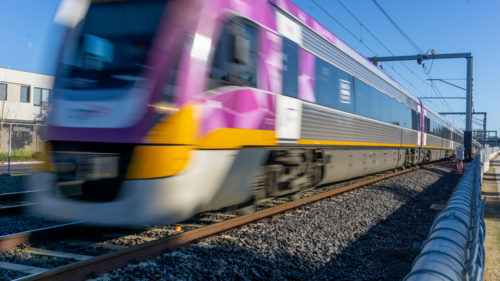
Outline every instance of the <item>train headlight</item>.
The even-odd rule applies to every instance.
[[[167,103],[163,102],[159,102],[155,104],[154,105],[150,104],[147,106],[154,107],[157,112],[161,114],[170,114],[175,113],[179,111],[179,108],[176,107],[172,104]]]

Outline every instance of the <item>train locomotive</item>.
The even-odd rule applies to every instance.
[[[32,189],[47,191],[36,193],[34,211],[50,218],[107,226],[136,226],[173,223],[185,220],[202,211],[224,208],[245,212],[261,200],[282,196],[298,197],[303,191],[321,185],[388,170],[398,169],[455,157],[455,148],[463,144],[463,132],[453,127],[425,104],[289,0],[151,0],[105,1],[91,1],[84,18],[68,32],[62,50],[50,104],[46,164],[33,180]]]

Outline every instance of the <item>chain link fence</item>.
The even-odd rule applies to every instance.
[[[17,162],[38,161],[41,159],[44,151],[44,142],[43,142],[46,131],[46,126],[37,124],[7,123],[0,123],[0,165],[8,165],[8,169],[7,173],[10,173],[10,165]]]

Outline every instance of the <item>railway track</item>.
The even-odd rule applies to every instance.
[[[24,192],[6,193],[0,194],[0,216],[16,215],[27,214],[27,207],[34,204],[28,201],[29,196],[35,193],[42,192],[40,191],[26,191]]]
[[[103,229],[86,227],[80,222],[53,227],[0,237],[0,251],[6,251],[21,248],[30,254],[69,259],[75,262],[51,270],[30,266],[23,266],[0,263],[0,269],[15,270],[28,274],[35,274],[23,278],[22,280],[84,280],[126,265],[134,261],[142,260],[173,251],[178,248],[192,244],[199,244],[202,240],[215,236],[222,236],[227,232],[301,207],[307,204],[327,198],[392,177],[417,170],[421,168],[426,168],[447,162],[438,162],[417,168],[413,168],[398,172],[378,174],[331,185],[305,192],[299,200],[292,201],[288,198],[278,198],[262,202],[258,207],[256,212],[243,216],[239,216],[229,212],[212,211],[199,214],[185,222],[169,226],[139,230],[135,234],[130,230]],[[65,244],[81,247],[105,248],[110,252],[97,256],[92,256],[48,250],[38,247],[38,245],[52,241],[58,241],[65,238]],[[99,237],[102,241],[87,241],[74,239],[75,234],[82,236],[82,232],[89,237]],[[116,240],[122,241],[130,241],[130,247],[116,244]],[[180,226],[182,231],[174,230]]]

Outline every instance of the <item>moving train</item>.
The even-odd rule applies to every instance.
[[[393,170],[454,157],[456,148],[463,144],[463,133],[452,126],[425,104],[289,0],[145,0],[111,1],[91,1],[83,19],[67,33],[60,58],[50,106],[46,165],[33,181],[32,189],[49,191],[35,194],[35,212],[53,218],[109,226],[133,226],[176,223],[203,211],[224,208],[245,212],[263,199],[284,196],[298,197],[303,191],[321,185],[388,170]]]

